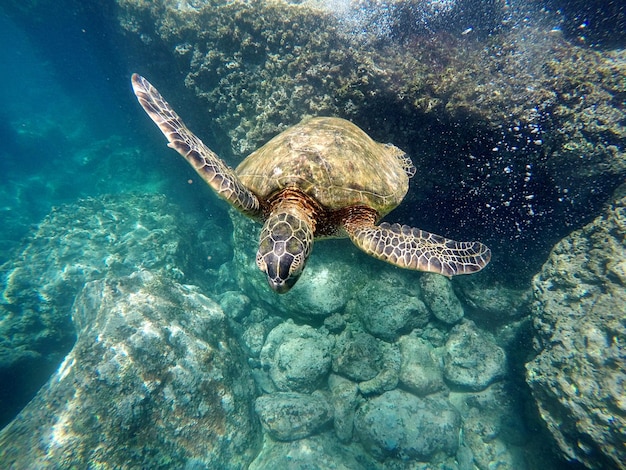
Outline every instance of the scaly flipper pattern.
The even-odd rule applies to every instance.
[[[434,234],[404,225],[383,223],[377,226],[372,223],[368,224],[348,224],[344,227],[354,244],[369,255],[403,268],[438,273],[449,277],[462,274],[469,274],[479,271],[489,263],[491,256],[491,250],[480,242],[459,242]]]
[[[160,94],[145,78],[137,74],[132,74],[132,81],[133,90],[142,107],[163,133],[169,142],[168,146],[174,149],[189,162],[201,178],[214,189],[217,194],[242,212],[255,216],[260,210],[259,200],[251,191],[242,184],[232,169],[228,166],[196,136],[187,128],[181,119]]]

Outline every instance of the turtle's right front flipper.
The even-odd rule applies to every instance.
[[[168,146],[174,149],[190,163],[201,178],[213,188],[218,195],[230,203],[239,210],[252,215],[260,210],[259,202],[256,196],[240,182],[234,171],[230,168],[196,136],[187,128],[180,118],[156,89],[143,77],[137,74],[132,74],[132,81],[133,90],[139,102],[143,108],[164,134],[169,142]]]

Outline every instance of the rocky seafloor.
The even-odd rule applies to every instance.
[[[597,469],[618,466],[623,456],[624,318],[624,198],[620,199],[593,223],[560,242],[534,283],[531,303],[526,295],[510,296],[510,303],[492,303],[488,314],[470,299],[471,286],[437,275],[406,272],[370,259],[354,250],[353,257],[336,256],[350,246],[341,241],[318,243],[310,263],[295,289],[282,297],[270,292],[254,263],[254,225],[233,212],[234,256],[230,257],[230,234],[219,227],[219,219],[199,225],[161,196],[130,195],[87,200],[55,209],[25,246],[17,262],[4,266],[2,338],[13,338],[13,344],[3,343],[3,372],[17,381],[29,381],[31,371],[65,355],[59,368],[24,409],[0,433],[0,465],[4,468],[99,465],[103,468],[248,468],[451,468],[532,468],[553,458],[532,414],[531,393],[522,385],[525,336],[533,331],[538,355],[527,364],[527,380],[541,414],[567,456]],[[568,280],[569,273],[584,273],[584,284]],[[486,323],[485,315],[497,315],[507,321]],[[220,266],[201,263],[214,257],[224,261]],[[57,343],[41,345],[44,337],[59,337]],[[191,243],[189,229],[198,234]],[[32,279],[48,280],[33,285]]]
[[[284,2],[152,2],[121,0],[101,6],[80,5],[81,14],[96,12],[121,39],[116,52],[131,70],[146,74],[162,91],[193,128],[233,164],[271,136],[307,115],[336,115],[350,118],[380,140],[391,141],[408,152],[423,171],[394,219],[460,238],[477,237],[491,245],[495,259],[485,272],[461,279],[403,271],[370,259],[345,240],[317,243],[302,279],[287,296],[270,292],[254,261],[259,227],[239,216],[205,218],[205,213],[170,197],[139,194],[94,197],[58,206],[35,228],[0,269],[0,377],[3,420],[8,423],[0,433],[0,468],[246,468],[445,469],[624,468],[626,435],[625,216],[623,190],[614,191],[624,180],[624,49],[593,47],[582,38],[571,10],[557,2],[526,16],[515,2],[485,2],[472,14],[493,18],[480,29],[469,11],[472,1],[445,2],[449,7],[427,26],[417,20],[424,10],[418,1],[388,2],[397,19],[381,24],[380,12],[346,19],[320,1],[318,7]],[[51,4],[43,1],[14,8],[22,12]]]
[[[524,468],[524,445],[532,440],[525,426],[507,358],[509,337],[481,328],[468,318],[451,282],[442,276],[411,274],[362,257],[337,260],[335,250],[344,249],[339,241],[319,245],[299,285],[285,297],[270,293],[254,263],[254,244],[238,243],[256,233],[252,224],[234,215],[235,256],[215,270],[199,262],[200,258],[228,258],[229,234],[205,223],[200,231],[186,215],[160,196],[129,196],[85,200],[56,209],[40,226],[17,260],[4,270],[2,337],[14,339],[3,347],[3,371],[13,370],[14,380],[28,380],[29,371],[67,353],[61,365],[34,398],[0,434],[0,465],[6,468],[64,465],[79,467],[89,465],[170,468],[176,467],[281,468],[293,461],[320,468],[374,468],[409,467],[419,462],[455,467],[460,458],[485,468],[495,463],[513,468]],[[58,345],[41,345],[41,337],[60,337]],[[192,243],[186,235],[193,229],[198,234]],[[32,286],[32,279],[49,280]]]

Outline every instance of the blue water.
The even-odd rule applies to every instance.
[[[30,224],[36,224],[54,205],[74,200],[78,197],[97,194],[109,190],[101,181],[112,177],[98,172],[87,174],[84,159],[88,148],[115,135],[124,138],[125,126],[119,93],[112,101],[111,84],[90,51],[84,37],[75,29],[49,30],[46,34],[49,50],[42,50],[42,38],[36,36],[34,43],[30,36],[45,32],[25,31],[2,14],[0,20],[0,61],[3,65],[0,99],[1,107],[0,134],[2,142],[0,165],[2,176],[0,196],[3,250],[18,241],[28,232]],[[0,259],[6,260],[7,253],[3,251]]]
[[[137,106],[129,86],[129,74],[122,69],[104,32],[91,30],[86,20],[75,22],[77,16],[60,12],[42,24],[18,25],[6,15],[0,13],[0,60],[3,69],[0,90],[0,171],[2,182],[0,189],[0,263],[6,261],[21,239],[55,206],[85,197],[119,193],[167,191],[161,170],[169,171],[168,166],[173,159],[162,159],[164,152],[154,152],[149,139],[151,127],[137,112]],[[187,169],[179,165],[171,165],[175,174],[185,174]]]

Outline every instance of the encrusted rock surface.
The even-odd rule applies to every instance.
[[[364,446],[377,458],[394,457],[403,460],[426,460],[434,454],[440,452],[452,455],[457,451],[461,423],[460,414],[443,398],[438,397],[420,398],[399,390],[391,390],[362,404],[357,411],[355,419],[355,430]]]
[[[256,390],[237,343],[229,338],[226,317],[218,305],[193,288],[182,286],[168,279],[144,270],[116,280],[99,280],[88,282],[73,305],[72,314],[78,337],[76,344],[59,369],[23,411],[0,434],[0,467],[19,469],[46,468],[87,468],[98,464],[105,468],[215,468],[219,467],[246,468],[260,450],[261,434],[251,405]]]
[[[269,374],[278,390],[310,393],[317,389],[321,383],[325,382],[331,367],[331,350],[333,343],[329,337],[308,325],[296,325],[290,320],[279,325],[270,332],[262,349],[260,357],[262,365],[269,369]]]
[[[18,256],[1,267],[0,290],[2,297],[0,310],[0,379],[15,388],[15,398],[32,396],[71,348],[75,338],[75,330],[71,322],[71,307],[77,294],[85,283],[95,279],[127,275],[141,268],[162,272],[176,279],[201,282],[208,280],[202,274],[208,255],[222,260],[226,254],[215,251],[219,244],[206,245],[196,239],[195,243],[187,234],[201,231],[205,222],[187,218],[185,212],[161,195],[121,195],[82,200],[56,208],[40,223],[36,231],[24,241],[23,248]],[[6,411],[13,409],[7,405]]]
[[[538,468],[550,468],[550,463],[544,460],[540,453],[529,461],[523,454],[524,447],[530,443],[530,437],[523,418],[522,410],[519,406],[520,397],[518,390],[501,383],[497,383],[480,392],[459,393],[453,391],[448,399],[460,413],[463,418],[462,433],[460,437],[460,446],[456,456],[460,464],[463,459],[467,465],[475,464],[479,469],[498,468],[503,468],[519,470]],[[459,468],[473,468],[468,466],[464,467]]]
[[[385,294],[391,290],[390,279],[383,277],[375,277],[357,293],[347,307],[347,311],[356,315],[360,320],[366,330],[373,335],[387,341],[394,341],[403,333],[409,332],[413,328],[425,325],[428,321],[429,313],[422,299],[409,290],[394,289],[393,298]]]
[[[401,366],[399,379],[402,384],[412,392],[419,396],[427,395],[433,393],[443,390],[445,386],[443,378],[442,361],[430,343],[422,338],[411,336],[402,336],[399,341],[401,356]]]
[[[626,324],[625,320],[626,290],[626,192],[623,186],[615,200],[602,215],[580,230],[574,232],[556,245],[543,269],[534,279],[534,322],[537,356],[527,364],[527,380],[537,401],[542,416],[567,459],[580,461],[590,468],[621,468],[626,460],[626,352]]]
[[[341,444],[332,432],[326,432],[295,441],[275,441],[271,439],[266,439],[263,448],[257,457],[251,464],[249,470],[284,469],[331,470],[362,470],[379,468],[374,459],[368,456],[361,446],[357,444]]]
[[[448,324],[452,324],[456,323],[462,319],[464,315],[463,307],[453,290],[450,280],[443,276],[429,273],[424,273],[420,278],[420,286],[429,309],[436,318],[441,321]]]
[[[381,370],[383,358],[382,346],[378,340],[371,335],[358,329],[350,327],[337,336],[333,357],[332,367],[334,372],[357,382],[373,379]]]
[[[311,435],[330,422],[332,418],[332,409],[325,396],[319,392],[308,394],[289,392],[278,392],[273,394],[260,396],[256,401],[255,408],[264,429],[272,438],[283,441],[290,441],[304,438]]]
[[[475,391],[482,390],[494,381],[503,377],[506,372],[506,354],[486,333],[479,329],[471,321],[467,321],[453,328],[445,345],[444,364],[444,377],[452,385]]]
[[[334,415],[334,426],[335,432],[340,441],[345,442],[350,442],[352,437],[355,411],[359,400],[358,387],[356,383],[335,374],[331,374],[328,383],[331,395],[331,403],[333,407]]]

